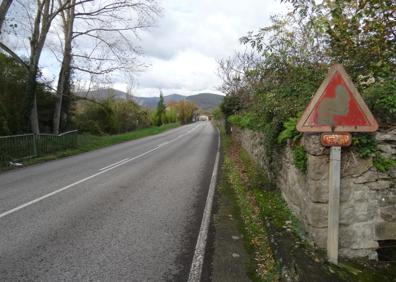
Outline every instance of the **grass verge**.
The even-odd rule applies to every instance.
[[[260,211],[255,202],[255,196],[247,189],[246,180],[241,173],[241,168],[235,160],[233,153],[234,153],[230,138],[222,132],[222,149],[224,153],[223,176],[221,180],[221,192],[229,195],[234,198],[242,220],[242,232],[244,236],[246,248],[251,257],[251,260],[248,266],[248,274],[253,281],[280,281],[279,266],[275,260],[268,240],[268,235],[260,217]]]
[[[78,148],[67,149],[59,151],[53,153],[23,161],[23,166],[30,165],[40,163],[47,161],[91,151],[113,145],[128,141],[130,141],[149,136],[159,134],[166,131],[180,126],[180,123],[170,123],[172,124],[167,124],[157,127],[158,126],[140,129],[133,131],[121,134],[113,135],[106,135],[100,136],[88,134],[82,134],[78,135]],[[0,170],[7,170],[13,168],[7,167],[5,168],[0,168]]]

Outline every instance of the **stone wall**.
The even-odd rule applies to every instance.
[[[363,159],[349,149],[343,149],[341,171],[340,222],[339,252],[342,257],[367,257],[371,259],[377,259],[378,240],[396,240],[396,168],[394,167],[390,172],[382,173],[376,170],[371,158]],[[293,212],[303,223],[308,235],[316,245],[326,249],[327,239],[328,176],[329,150],[320,145],[319,135],[313,134],[303,136],[302,144],[307,152],[308,160],[307,172],[303,173],[294,166],[293,161],[292,147],[289,143],[280,154],[273,157],[274,160],[280,160],[275,165],[277,174],[271,176],[264,146],[262,144],[263,136],[259,133],[248,130],[233,129],[233,138],[239,141],[244,149],[267,171],[269,177],[281,190],[284,198]],[[383,155],[389,158],[396,158],[396,128],[376,133],[379,149]]]

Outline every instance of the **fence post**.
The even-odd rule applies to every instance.
[[[36,134],[33,134],[33,154],[35,157],[38,156],[37,147],[37,141]]]

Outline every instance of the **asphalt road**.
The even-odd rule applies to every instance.
[[[198,234],[217,149],[217,132],[209,122],[201,122],[175,129],[162,134],[117,145],[72,157],[20,169],[0,174],[0,281],[183,281],[187,280],[196,241]]]

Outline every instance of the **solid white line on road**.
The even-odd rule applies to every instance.
[[[161,147],[166,145],[169,144],[169,141],[165,141],[167,142],[164,142],[158,145],[158,147]]]
[[[126,161],[130,159],[129,158],[125,158],[127,159],[124,159],[115,163],[109,165],[98,170],[101,171],[116,165],[118,164]]]
[[[192,262],[189,275],[188,282],[199,282],[201,279],[203,265],[207,240],[207,235],[208,235],[210,219],[213,203],[214,194],[217,181],[217,176],[219,163],[220,147],[220,133],[217,128],[218,134],[218,144],[216,157],[212,175],[208,193],[205,207],[200,229]]]
[[[160,145],[154,148],[134,157],[126,160],[126,161],[116,163],[107,168],[104,168],[99,172],[87,177],[68,185],[45,195],[23,204],[19,206],[7,211],[0,214],[0,219],[6,216],[16,212],[24,208],[50,197],[59,193],[75,186],[91,179],[114,169],[125,164],[140,158],[148,154],[157,150],[162,146]],[[176,137],[175,139],[168,141],[167,145],[168,144],[171,143],[177,140],[180,137]],[[194,129],[187,132],[189,133],[196,129],[199,125],[198,125],[193,128]]]

